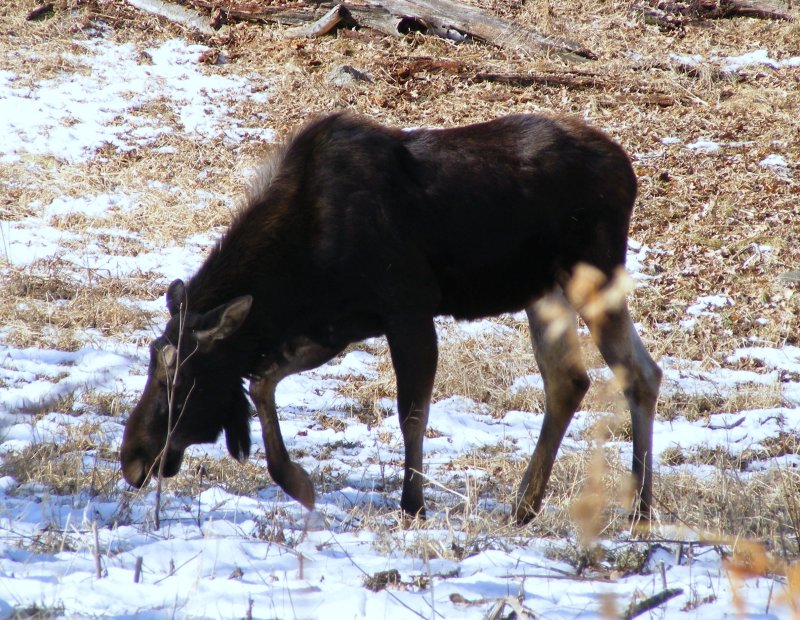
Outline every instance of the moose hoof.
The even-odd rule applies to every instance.
[[[310,477],[303,468],[292,462],[288,462],[280,471],[270,472],[275,481],[286,493],[299,502],[310,511],[315,509],[315,491]]]
[[[400,505],[403,515],[404,521],[415,520],[415,519],[426,520],[426,510],[423,501],[408,501],[404,499],[401,499]]]
[[[540,506],[534,506],[523,498],[519,498],[515,501],[514,508],[514,512],[513,517],[517,526],[525,526],[534,520],[538,514]]]

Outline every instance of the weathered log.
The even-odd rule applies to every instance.
[[[288,30],[283,34],[287,38],[313,38],[325,35],[336,27],[337,25],[350,16],[349,11],[341,5],[336,5],[316,21],[306,26],[299,26]]]
[[[476,8],[464,5],[452,0],[364,0],[364,3],[346,2],[340,3],[356,24],[395,36],[417,31],[460,41],[471,39],[488,43],[503,48],[531,53],[546,50],[574,60],[596,59],[592,52],[577,43],[561,37],[549,36],[498,17]],[[182,0],[185,4],[210,11],[220,9],[227,19],[276,22],[291,25],[298,25],[317,21],[337,5],[333,2],[320,2],[312,7],[300,2],[291,4],[264,6],[251,0],[227,0],[221,8],[217,0]]]
[[[210,24],[208,18],[204,15],[185,7],[161,0],[127,0],[128,4],[138,9],[158,16],[207,36],[216,36],[224,33],[223,31],[214,29]]]
[[[558,54],[575,58],[590,59],[597,58],[592,52],[577,43],[564,38],[545,35],[533,29],[524,27],[476,8],[449,0],[366,0],[370,6],[383,8],[394,15],[409,16],[424,23],[436,34],[450,38],[464,37],[483,41],[505,49],[520,50],[530,52],[544,49]]]
[[[714,18],[723,18],[737,16],[790,21],[794,20],[796,16],[788,12],[779,4],[770,0],[694,0],[695,10],[699,15]]]

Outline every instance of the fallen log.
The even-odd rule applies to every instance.
[[[582,45],[565,38],[545,35],[533,29],[519,25],[476,8],[450,0],[364,0],[360,2],[322,2],[309,6],[302,2],[279,5],[266,5],[250,0],[228,0],[221,7],[218,0],[181,0],[188,6],[208,11],[221,10],[227,20],[265,21],[296,26],[319,21],[337,6],[341,6],[355,25],[371,28],[385,34],[395,36],[421,32],[458,41],[476,40],[505,49],[530,53],[539,53],[544,50],[572,60],[595,59],[596,55]]]
[[[160,0],[127,0],[128,4],[140,10],[156,15],[181,26],[190,29],[207,36],[217,36],[224,33],[221,31],[213,28],[205,16],[182,6]]]
[[[642,14],[646,23],[656,25],[663,30],[671,30],[682,29],[687,22],[700,19],[716,19],[736,17],[747,17],[788,21],[796,20],[796,15],[786,10],[782,6],[771,0],[656,0],[658,1],[634,6],[636,10]]]
[[[737,16],[788,21],[794,21],[796,17],[787,11],[779,4],[770,0],[694,0],[695,10],[698,15],[710,18],[724,18]]]
[[[531,52],[545,50],[564,56],[585,59],[593,59],[597,56],[577,43],[564,38],[545,35],[531,28],[527,28],[473,7],[449,0],[366,0],[370,6],[383,8],[396,16],[401,16],[405,19],[412,18],[421,22],[438,35],[457,39],[463,37],[483,41],[505,49]]]

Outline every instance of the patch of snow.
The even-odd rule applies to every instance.
[[[721,147],[719,143],[710,140],[702,139],[697,140],[697,141],[687,144],[686,147],[697,152],[704,153],[710,153],[719,151]]]
[[[517,393],[527,389],[544,390],[544,382],[542,376],[539,374],[531,374],[515,379],[510,388],[511,393]]]
[[[750,371],[721,368],[714,371],[703,370],[699,362],[686,361],[664,356],[660,361],[664,375],[662,390],[665,394],[680,393],[699,395],[718,395],[747,386],[768,386],[777,385],[779,380],[779,372],[769,372],[765,374]]]
[[[784,168],[789,165],[786,159],[782,155],[776,154],[770,154],[758,163],[763,167],[775,167]]]
[[[4,388],[0,393],[0,410],[9,411],[39,409],[61,397],[81,389],[114,387],[119,379],[129,374],[131,360],[116,354],[87,348],[74,352],[68,352],[32,349],[18,349],[0,345],[0,379],[4,384]]]
[[[669,53],[669,59],[683,65],[690,66],[697,66],[705,60],[703,56],[699,54],[693,54],[691,55],[675,53]]]
[[[129,112],[155,101],[165,99],[178,116],[182,130],[204,139],[227,135],[233,143],[246,135],[270,141],[275,137],[271,129],[239,128],[227,113],[228,107],[243,99],[266,102],[266,95],[253,80],[225,76],[202,70],[198,63],[200,58],[209,48],[175,39],[144,52],[152,60],[152,64],[141,62],[142,53],[131,44],[120,45],[101,39],[76,41],[74,47],[77,51],[67,59],[87,68],[90,74],[66,73],[25,88],[16,88],[14,76],[5,71],[0,80],[0,135],[15,137],[0,143],[0,162],[20,161],[22,154],[46,155],[74,162],[86,160],[107,143],[121,150],[130,150],[151,144],[161,135],[174,131],[175,127],[149,124]]]
[[[742,54],[737,56],[725,57],[721,59],[724,71],[731,72],[735,72],[746,66],[753,65],[764,65],[774,69],[780,68],[781,64],[770,57],[768,50],[756,50]]]
[[[74,197],[62,196],[55,199],[44,208],[44,217],[49,218],[77,213],[91,217],[106,217],[117,211],[127,211],[135,207],[135,197],[118,194],[103,194],[93,197]]]
[[[714,316],[718,313],[708,311],[708,308],[721,308],[734,305],[733,300],[726,295],[709,295],[707,296],[699,296],[694,304],[687,308],[687,313],[692,315],[701,316]]]

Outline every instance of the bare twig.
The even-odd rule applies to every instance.
[[[729,424],[723,424],[719,425],[711,424],[707,424],[706,427],[711,430],[730,430],[735,428],[743,424],[746,418],[742,417],[737,420]]]
[[[181,364],[180,354],[185,322],[185,305],[182,301],[179,307],[179,326],[178,341],[176,349],[176,358],[174,362],[175,368],[172,378],[168,377],[167,386],[168,413],[167,426],[167,432],[164,444],[159,461],[158,475],[156,484],[154,526],[155,530],[159,530],[160,526],[160,518],[161,498],[163,474],[170,441],[174,428],[173,424],[174,410],[174,387],[176,384]],[[183,409],[180,413],[182,417]]]
[[[100,555],[99,535],[96,522],[92,522],[92,530],[94,538],[94,553],[96,576],[97,579],[101,579],[103,576],[102,563]]]

